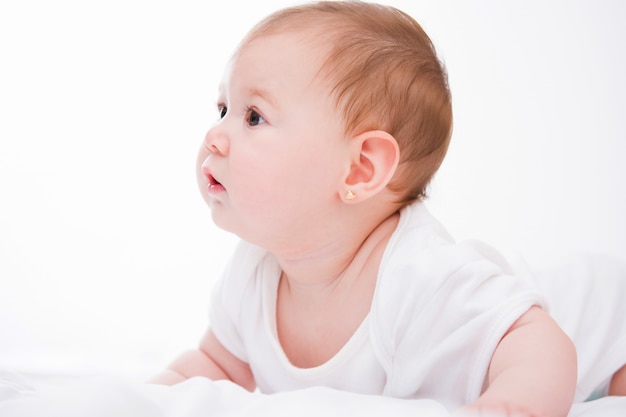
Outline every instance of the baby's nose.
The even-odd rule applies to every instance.
[[[220,126],[215,126],[206,133],[204,141],[204,146],[209,152],[223,155],[227,155],[229,151],[229,141],[226,134]]]

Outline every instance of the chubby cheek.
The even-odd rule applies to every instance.
[[[300,149],[287,153],[278,152],[272,153],[259,152],[252,156],[235,161],[231,159],[231,178],[237,182],[238,187],[232,187],[228,194],[238,202],[241,208],[263,218],[261,221],[280,221],[289,216],[300,212],[307,199],[315,195],[319,198],[322,191],[318,188],[321,184],[316,179],[316,171],[310,166],[312,158],[308,152],[306,158],[298,155]]]
[[[264,163],[261,154],[254,157],[240,156],[231,157],[229,161],[229,182],[227,189],[229,196],[244,204],[248,203],[252,205],[263,200],[263,197],[273,193],[276,188],[274,179],[277,175],[277,171],[271,160]]]
[[[290,199],[294,199],[294,194],[287,189],[293,176],[293,172],[285,171],[282,159],[261,151],[250,154],[232,155],[229,161],[229,182],[226,187],[229,198],[234,204],[235,210],[242,210],[241,215],[251,216],[262,222],[272,221],[277,213],[277,208],[282,206]]]

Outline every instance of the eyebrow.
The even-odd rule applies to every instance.
[[[256,87],[251,87],[244,90],[244,93],[249,96],[258,97],[267,102],[274,107],[278,109],[278,102],[274,96],[267,90],[262,88]],[[224,94],[224,86],[220,84],[218,91],[218,95],[223,96]]]
[[[278,108],[278,103],[275,98],[268,90],[256,87],[251,87],[245,91],[248,95],[258,97],[267,102],[275,108]]]

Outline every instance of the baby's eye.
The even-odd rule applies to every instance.
[[[254,109],[250,108],[247,111],[247,113],[246,120],[249,126],[257,126],[261,124],[263,124],[267,121]]]
[[[224,105],[219,104],[218,107],[219,118],[222,119],[226,116],[227,112],[227,107]]]

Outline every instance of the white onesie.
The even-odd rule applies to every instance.
[[[511,325],[534,304],[548,309],[547,301],[526,276],[515,276],[502,256],[491,248],[477,241],[456,243],[426,209],[422,203],[414,203],[402,209],[398,225],[387,246],[381,262],[370,312],[353,336],[335,356],[321,366],[305,369],[292,366],[282,349],[277,336],[275,316],[276,299],[280,270],[277,260],[264,249],[242,242],[214,292],[211,305],[210,326],[218,340],[234,355],[249,364],[260,392],[269,393],[321,386],[359,393],[384,395],[401,398],[427,398],[436,400],[451,408],[472,402],[481,394],[492,355],[500,339]]]

